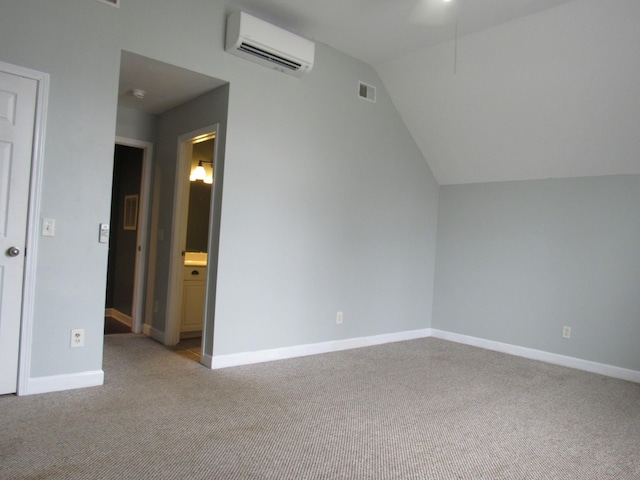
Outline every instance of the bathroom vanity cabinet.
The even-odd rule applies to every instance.
[[[181,321],[180,331],[182,337],[195,336],[201,334],[204,315],[206,279],[206,266],[199,266],[185,265],[183,268],[183,287]]]

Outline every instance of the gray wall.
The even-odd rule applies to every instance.
[[[315,68],[309,76],[297,80],[223,53],[225,11],[221,2],[152,0],[123,1],[118,9],[90,0],[69,0],[54,2],[0,0],[1,60],[51,74],[44,161],[42,216],[56,219],[56,237],[39,239],[31,372],[34,377],[100,370],[102,366],[102,334],[108,247],[97,242],[99,223],[108,223],[121,49],[229,81],[228,138],[220,146],[225,157],[223,198],[217,199],[216,208],[221,210],[219,272],[213,283],[217,288],[216,321],[214,355],[429,327],[430,321],[438,186],[375,73],[369,66],[319,44]],[[158,226],[166,231],[170,228],[174,166],[167,150],[175,158],[175,138],[168,138],[166,149],[160,136],[155,153],[154,190],[160,192]],[[156,299],[165,299],[169,242],[158,242],[155,278]],[[358,80],[378,86],[379,102],[372,104],[356,99]],[[86,347],[70,350],[68,337],[72,328],[86,329]],[[164,327],[163,304],[153,319],[153,327]],[[345,312],[345,324],[337,329],[334,316],[339,309]]]
[[[437,184],[373,69],[323,45],[317,45],[315,70],[301,81],[260,70],[236,57],[226,57],[235,68],[231,88],[220,249],[214,354],[225,354],[425,328],[430,325],[437,202]],[[357,98],[358,80],[378,86],[378,101],[375,105]],[[344,323],[338,327],[335,321],[337,311],[344,311]],[[259,89],[253,81],[259,73]]]
[[[614,176],[608,177],[496,183],[441,187],[438,228],[437,259],[433,328],[541,350],[640,371],[640,323],[639,319],[640,305],[640,176]],[[572,327],[571,340],[562,338],[562,326]]]
[[[227,141],[227,123],[229,96],[229,86],[225,85],[164,113],[159,115],[158,128],[158,139],[154,167],[158,176],[153,188],[160,191],[158,211],[158,228],[164,231],[163,240],[157,240],[157,256],[149,261],[155,262],[156,273],[155,277],[154,302],[158,301],[158,311],[153,313],[152,327],[159,331],[165,331],[170,261],[170,241],[173,219],[173,211],[176,165],[176,154],[178,147],[178,138],[182,135],[215,124],[219,126],[216,139],[218,143],[218,153],[215,185],[219,196],[222,192],[225,157],[225,150],[224,146]],[[216,255],[209,255],[210,295],[215,295],[216,263]],[[217,245],[219,237],[219,224],[211,225],[211,245]],[[208,314],[210,323],[213,319],[213,308]],[[220,200],[218,198],[213,208],[219,208]],[[159,236],[153,235],[155,241]]]
[[[125,138],[145,141],[153,143],[156,141],[157,129],[157,116],[129,108],[123,107],[117,107],[117,114],[116,135]]]
[[[17,2],[2,0],[0,4],[0,57],[3,61],[42,71],[51,75],[44,153],[41,217],[56,219],[56,237],[39,238],[36,277],[31,366],[31,376],[36,377],[100,370],[102,363],[103,328],[107,255],[107,245],[98,243],[99,223],[109,223],[111,182],[115,129],[119,52],[111,40],[114,30],[112,21],[119,10],[96,2],[73,1],[44,3],[36,1]],[[69,349],[70,330],[75,328],[85,328],[85,348]]]

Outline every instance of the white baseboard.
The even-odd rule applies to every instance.
[[[640,371],[632,370],[514,345],[440,330],[427,328],[418,330],[326,342],[227,355],[202,355],[201,363],[211,369],[216,369],[319,354],[422,338],[432,337],[481,348],[594,373],[633,382],[640,383]],[[28,395],[104,385],[104,370],[98,370],[71,374],[29,378],[26,383],[26,387],[17,395]],[[142,333],[161,342],[164,342],[164,333],[144,323]]]
[[[142,333],[147,336],[148,336],[155,340],[159,342],[164,343],[164,332],[160,330],[156,329],[151,326],[147,324],[143,324],[142,329]]]
[[[104,385],[104,370],[98,370],[96,371],[90,371],[71,374],[47,376],[48,377],[33,377],[28,379],[25,390],[18,393],[20,395],[28,395],[68,390]]]
[[[640,371],[637,371],[595,362],[514,345],[459,334],[435,329],[431,329],[431,336],[437,338],[463,344],[517,356],[576,369],[633,382],[640,383]]]
[[[215,355],[206,361],[210,362],[209,368],[218,369],[230,367],[305,356],[325,353],[402,341],[429,337],[430,329],[417,330],[341,340],[273,349],[224,355]]]
[[[242,353],[225,355],[203,356],[201,360],[202,364],[213,369],[218,369],[230,367],[332,352],[420,338],[432,337],[503,353],[576,369],[633,382],[640,383],[640,371],[631,370],[619,367],[509,344],[494,341],[435,329],[428,328],[419,330],[342,340]]]
[[[209,368],[212,368],[213,361],[213,357],[212,356],[207,354],[202,354],[201,357],[200,363],[205,366]]]
[[[130,327],[133,327],[133,321],[132,317],[121,312],[116,309],[112,308],[105,308],[105,316],[109,316]]]

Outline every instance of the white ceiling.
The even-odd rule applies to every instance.
[[[372,65],[397,57],[423,47],[450,40],[454,35],[456,1],[459,7],[459,36],[569,1],[569,0],[453,0],[447,3],[443,0],[333,0],[311,1],[289,0],[227,0],[226,4],[231,8],[238,8],[304,37],[321,42]],[[153,114],[161,113],[220,86],[223,82],[210,77],[127,52],[122,51],[119,94],[119,105]],[[134,88],[146,91],[146,97],[142,100],[131,95]]]
[[[132,53],[123,51],[121,55],[121,61],[118,105],[152,114],[159,114],[193,99],[220,86],[226,82],[211,77]],[[145,92],[144,99],[137,98],[132,93],[136,88]]]
[[[458,35],[464,35],[565,3],[572,0],[453,0],[449,2],[442,0],[332,0],[312,1],[290,0],[227,0],[227,5],[233,6],[302,36],[328,45],[372,65],[377,64],[422,48],[452,39],[455,34],[456,6],[459,10],[458,23]]]

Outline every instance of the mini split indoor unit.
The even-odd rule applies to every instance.
[[[238,11],[230,15],[227,20],[226,41],[225,50],[229,53],[281,72],[299,77],[307,73],[312,69],[314,62],[315,44],[310,41],[285,30],[254,17],[242,11]]]

